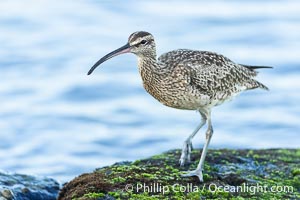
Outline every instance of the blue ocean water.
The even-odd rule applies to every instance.
[[[51,176],[64,182],[81,173],[119,161],[140,159],[175,148],[181,148],[183,140],[193,131],[200,119],[199,114],[193,111],[177,110],[163,106],[144,91],[137,69],[135,56],[130,54],[119,56],[108,61],[100,67],[90,76],[86,76],[87,71],[103,55],[125,44],[129,35],[134,31],[141,30],[149,31],[155,36],[158,54],[178,48],[185,48],[214,51],[225,55],[235,62],[246,64],[275,66],[272,70],[262,70],[257,79],[270,88],[269,92],[258,90],[245,92],[232,101],[215,108],[212,117],[215,132],[211,142],[211,148],[299,148],[300,112],[300,60],[300,1],[174,1],[170,2],[152,1],[128,1],[124,3],[109,1],[53,1],[49,0],[37,1],[33,0],[25,1],[12,0],[0,2],[0,99],[0,169],[7,171]],[[194,147],[201,148],[204,142],[204,129],[194,138]]]

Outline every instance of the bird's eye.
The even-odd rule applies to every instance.
[[[143,40],[139,43],[142,44],[146,44],[148,42],[145,40]]]

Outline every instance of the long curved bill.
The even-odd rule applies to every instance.
[[[113,57],[124,53],[129,53],[130,51],[130,46],[127,42],[127,44],[109,53],[103,57],[98,61],[94,64],[88,72],[87,75],[90,75],[100,64]]]

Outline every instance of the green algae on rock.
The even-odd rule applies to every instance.
[[[127,162],[117,163],[111,166],[100,168],[91,173],[83,174],[66,184],[61,191],[58,200],[87,200],[140,199],[145,200],[150,199],[165,200],[172,199],[176,200],[187,199],[291,199],[300,199],[300,149],[278,149],[256,150],[235,150],[221,149],[219,150],[209,150],[206,162],[204,168],[204,183],[200,183],[196,177],[184,178],[180,176],[182,171],[193,169],[197,164],[200,150],[193,150],[191,159],[192,161],[189,166],[179,167],[178,160],[180,156],[180,150],[175,150],[169,151],[160,155],[156,155],[148,159],[138,160],[134,162]]]

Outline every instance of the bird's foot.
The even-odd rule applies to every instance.
[[[200,170],[198,170],[197,169],[192,171],[182,172],[184,173],[180,175],[183,177],[187,177],[196,176],[198,177],[200,182],[203,182],[203,176],[201,168]]]
[[[186,162],[190,162],[190,156],[192,149],[192,142],[189,140],[188,140],[184,142],[182,150],[181,156],[179,160],[179,162],[180,166],[184,166]]]

